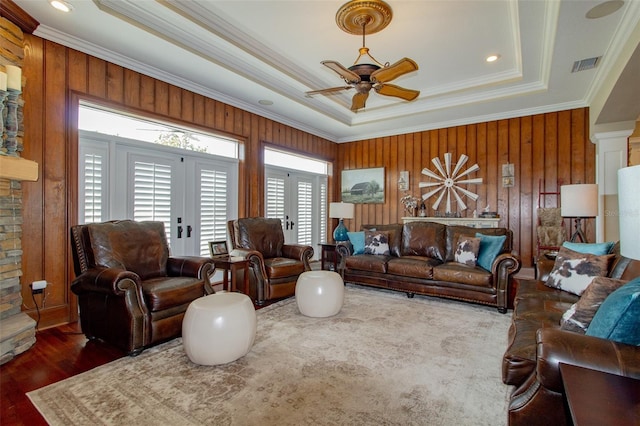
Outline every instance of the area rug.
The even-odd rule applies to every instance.
[[[422,425],[505,425],[507,420],[507,402],[510,389],[501,382],[501,358],[505,349],[510,316],[500,314],[493,308],[420,296],[410,299],[402,293],[347,285],[344,306],[338,315],[327,318],[308,318],[299,313],[294,297],[257,311],[258,327],[255,344],[249,354],[234,362],[220,366],[201,366],[191,363],[185,354],[180,338],[145,351],[136,358],[123,358],[27,394],[47,422],[54,425]]]

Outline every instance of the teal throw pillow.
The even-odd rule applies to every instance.
[[[365,239],[364,230],[359,232],[347,232],[350,241],[353,246],[354,252],[353,254],[363,254],[365,246]]]
[[[609,254],[615,243],[614,242],[592,243],[575,243],[566,241],[561,245],[564,247],[579,253],[587,254],[600,255],[604,255]]]
[[[609,295],[598,309],[586,332],[586,335],[598,337],[618,342],[636,346],[640,346],[640,276],[619,288]]]
[[[490,271],[495,258],[501,253],[503,245],[506,239],[506,235],[498,236],[493,236],[476,233],[475,237],[480,238],[480,246],[477,261],[477,265],[488,271]]]

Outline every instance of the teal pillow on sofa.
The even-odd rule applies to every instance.
[[[565,241],[562,245],[564,247],[579,253],[587,254],[600,255],[604,255],[609,254],[615,242],[591,243],[577,243]]]
[[[353,246],[354,252],[353,254],[364,254],[365,240],[364,230],[359,232],[347,232],[350,241]]]
[[[640,346],[640,277],[638,277],[614,291],[604,301],[597,311],[593,319],[585,334],[631,345]]]
[[[476,233],[475,237],[480,238],[480,246],[477,259],[477,265],[488,271],[490,271],[495,258],[499,255],[502,250],[503,245],[506,239],[506,235],[498,236],[493,236]]]

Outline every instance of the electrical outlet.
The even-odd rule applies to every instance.
[[[47,281],[45,280],[38,280],[40,281],[36,281],[32,282],[30,286],[32,290],[32,294],[42,294],[47,285]]]

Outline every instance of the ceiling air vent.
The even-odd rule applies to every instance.
[[[574,62],[572,69],[572,73],[583,71],[595,68],[598,64],[601,57],[595,57],[586,59],[579,60]]]

